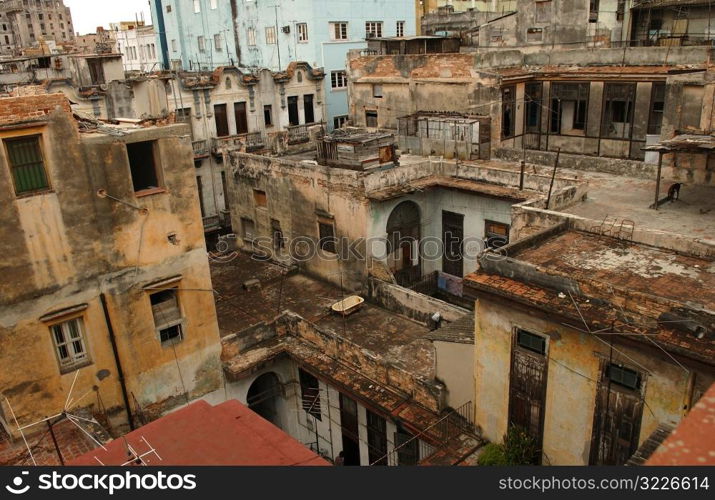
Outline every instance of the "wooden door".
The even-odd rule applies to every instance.
[[[247,111],[245,102],[238,102],[234,104],[234,110],[236,125],[237,134],[244,134],[248,133]]]
[[[229,129],[227,115],[227,105],[225,104],[214,105],[214,115],[216,127],[216,131],[217,137],[224,137],[229,135]]]
[[[443,272],[458,277],[463,277],[463,254],[462,250],[464,235],[464,215],[446,211],[442,211],[443,233]]]

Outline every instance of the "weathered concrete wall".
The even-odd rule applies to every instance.
[[[101,134],[80,134],[69,112],[57,110],[31,128],[1,130],[1,137],[40,134],[45,169],[52,190],[16,197],[4,149],[0,153],[0,198],[7,211],[0,228],[0,248],[4,256],[0,269],[0,358],[0,388],[8,397],[22,424],[62,410],[75,372],[60,372],[48,322],[41,319],[46,314],[86,304],[86,310],[75,315],[83,318],[90,363],[77,369],[79,374],[73,394],[77,397],[96,385],[113,424],[126,424],[116,366],[109,340],[109,330],[100,302],[101,293],[107,297],[109,318],[113,328],[128,390],[151,417],[183,402],[216,389],[221,381],[219,358],[220,345],[205,247],[195,192],[189,143],[180,137],[186,134],[184,126],[142,129],[117,137]],[[147,285],[164,279],[181,276],[177,283],[185,337],[173,347],[162,346],[155,328]],[[125,142],[156,141],[156,162],[163,188],[140,198],[134,193]],[[98,196],[99,189],[106,189],[108,194],[145,209],[146,213]],[[97,398],[89,396],[81,405],[95,406]]]
[[[596,392],[601,359],[609,359],[608,343],[598,341],[592,336],[569,329],[555,322],[482,298],[477,302],[476,321],[475,369],[476,385],[476,421],[482,428],[485,437],[493,441],[501,441],[507,429],[509,393],[509,375],[513,332],[516,327],[548,337],[548,382],[546,388],[544,439],[544,462],[554,465],[587,465],[589,458]],[[675,425],[682,419],[684,406],[689,400],[689,390],[694,371],[684,371],[663,355],[634,348],[620,346],[614,354],[616,361],[645,373],[643,396],[645,404],[640,432],[641,444],[662,423]]]
[[[370,300],[388,310],[428,325],[430,317],[438,311],[445,321],[452,322],[457,320],[469,313],[469,311],[424,294],[418,293],[412,290],[371,278],[368,284],[368,296]]]
[[[445,384],[447,389],[446,404],[452,408],[459,408],[469,402],[474,400],[475,390],[475,382],[473,369],[474,365],[474,346],[470,344],[465,344],[439,341],[435,341],[436,367],[436,378]]]

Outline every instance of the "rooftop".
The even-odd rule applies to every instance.
[[[128,459],[128,446],[132,447],[146,465],[181,466],[198,466],[221,465],[246,466],[325,466],[329,463],[275,426],[236,400],[231,400],[214,407],[204,401],[195,402],[175,412],[169,414],[105,445],[104,449],[98,448],[71,461],[69,465],[124,465]]]
[[[331,306],[350,294],[331,284],[286,269],[274,263],[257,261],[245,254],[239,252],[235,259],[228,263],[215,263],[211,265],[212,281],[217,294],[216,303],[220,334],[224,337],[246,331],[259,324],[273,321],[285,311],[290,311],[314,324],[319,329],[329,331],[391,361],[409,371],[427,377],[432,377],[434,354],[431,344],[427,338],[429,331],[424,325],[374,305],[367,303],[357,312],[346,318],[337,315],[330,310]],[[259,280],[260,288],[247,289],[242,285],[249,280]]]
[[[715,261],[712,257],[696,257],[608,236],[569,229],[568,222],[502,248],[507,258],[483,257],[481,270],[465,278],[465,286],[479,296],[485,293],[539,309],[557,317],[566,318],[573,328],[591,332],[602,330],[620,332],[633,341],[655,344],[669,351],[711,364],[715,358]]]

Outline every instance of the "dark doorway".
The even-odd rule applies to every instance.
[[[415,259],[416,248],[421,237],[421,221],[419,207],[413,201],[405,201],[395,207],[388,220],[386,230],[388,237],[389,266],[399,286],[409,286],[417,282],[421,277],[421,261]]]
[[[315,119],[314,114],[313,94],[303,95],[304,105],[304,115],[306,124],[314,123]]]
[[[245,102],[238,102],[234,104],[234,108],[235,118],[236,124],[237,134],[243,134],[248,133],[247,111]]]
[[[298,107],[298,96],[292,96],[288,98],[289,125],[294,126],[301,124],[300,123]]]
[[[227,105],[225,104],[214,105],[214,114],[215,118],[216,130],[217,137],[224,137],[229,135],[229,130],[227,114]]]
[[[547,376],[546,347],[546,338],[517,328],[514,337],[512,352],[509,397],[509,410],[508,423],[525,431],[534,441],[537,454],[534,458],[535,464],[540,462],[543,443],[543,431]]]
[[[278,378],[274,373],[270,372],[257,378],[253,383],[249,389],[247,397],[247,403],[249,408],[278,427],[281,427],[280,417],[278,411],[278,398],[282,396],[282,388]]]
[[[602,365],[595,406],[593,431],[591,447],[590,465],[624,465],[638,448],[643,408],[643,401],[641,396],[642,378],[638,372],[616,364],[604,361]]]
[[[341,393],[340,396],[340,406],[341,424],[343,449],[345,460],[344,462],[346,466],[361,466],[359,445],[357,404],[355,401]]]
[[[368,451],[370,465],[387,465],[387,444],[386,421],[384,418],[366,409],[367,423],[367,429]]]
[[[463,277],[463,253],[464,225],[464,215],[446,211],[442,211],[443,241],[443,272],[458,277]]]

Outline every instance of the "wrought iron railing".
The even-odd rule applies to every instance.
[[[199,140],[194,142],[193,140],[192,145],[195,157],[200,157],[208,155],[209,151],[208,144],[208,140]]]

